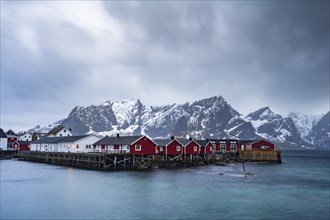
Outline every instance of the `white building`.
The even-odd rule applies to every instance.
[[[24,134],[19,134],[18,139],[18,141],[30,141],[28,142],[32,141],[32,135],[28,133],[22,133]]]
[[[73,134],[72,135],[72,130],[69,128],[64,127],[63,125],[58,125],[56,126],[45,135],[48,137],[57,137],[72,136]]]
[[[34,141],[30,143],[31,147],[31,151],[35,151],[56,152],[73,152],[71,153],[93,152],[93,147],[92,145],[96,142],[100,140],[100,138],[94,135],[80,135],[82,136],[78,136],[46,137],[39,139],[41,140]]]
[[[0,149],[5,150],[7,150],[8,140],[6,133],[0,128]]]

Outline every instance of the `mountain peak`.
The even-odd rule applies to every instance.
[[[253,120],[262,119],[270,117],[274,117],[275,115],[275,113],[267,106],[268,107],[264,107],[259,109],[258,110],[247,115],[246,118],[249,119]]]

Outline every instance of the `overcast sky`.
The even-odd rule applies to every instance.
[[[326,113],[329,109],[329,1],[218,1],[193,1],[171,2],[153,1],[142,2],[134,1],[108,1],[104,2],[90,1],[13,1],[1,1],[1,127],[6,131],[11,128],[17,131],[31,128],[38,124],[45,125],[66,117],[75,106],[98,105],[108,100],[115,101],[123,99],[139,98],[145,105],[161,105],[175,103],[184,103],[221,94],[239,113],[246,114],[268,105],[274,112],[285,116],[290,112],[300,112],[306,114]]]

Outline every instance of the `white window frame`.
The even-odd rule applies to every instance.
[[[180,145],[177,145],[176,147],[176,151],[181,151],[181,149]]]
[[[163,146],[160,146],[159,151],[163,152],[161,151],[163,151]]]
[[[237,144],[230,144],[230,150],[233,151],[237,151]]]
[[[226,151],[226,144],[220,144],[220,151]]]
[[[197,152],[197,146],[194,146],[193,151],[196,152]]]
[[[141,151],[141,145],[140,144],[136,144],[135,147],[135,151]]]

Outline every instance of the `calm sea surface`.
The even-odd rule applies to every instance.
[[[293,219],[330,219],[330,158],[329,151],[317,152],[283,151],[282,156],[283,164],[245,163],[246,171],[255,174],[245,178],[241,164],[232,164],[226,167],[212,166],[167,170],[104,172],[78,169],[30,162],[5,160],[0,161],[1,169],[1,190],[0,219],[148,219]]]

